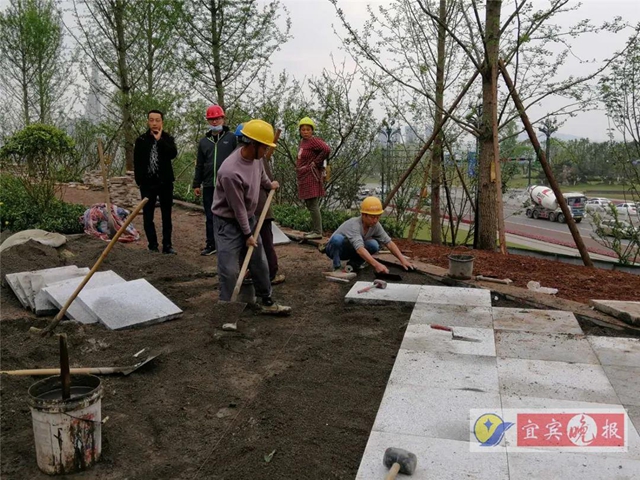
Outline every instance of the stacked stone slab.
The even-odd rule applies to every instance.
[[[110,195],[110,202],[120,207],[131,208],[138,204],[140,200],[140,191],[136,184],[133,172],[128,171],[125,176],[112,177],[108,180]],[[93,170],[85,172],[83,179],[84,184],[95,190],[103,190],[103,182],[101,170]]]

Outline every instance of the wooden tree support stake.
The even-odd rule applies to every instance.
[[[499,68],[523,123],[539,160],[566,220],[570,231],[585,266],[593,268],[594,266],[564,197],[548,163],[544,152],[541,147],[531,123],[527,115],[523,104],[516,90],[504,63],[503,59],[499,59]]]

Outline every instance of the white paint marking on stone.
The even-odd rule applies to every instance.
[[[109,328],[114,330],[163,322],[177,317],[183,312],[178,307],[148,282],[144,278],[132,281],[80,292],[78,299],[85,307],[89,309],[97,316],[99,320]]]

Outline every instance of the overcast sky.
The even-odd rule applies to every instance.
[[[298,78],[319,75],[324,68],[331,68],[331,53],[338,62],[345,59],[346,53],[340,50],[341,42],[334,32],[334,26],[341,32],[341,25],[336,16],[334,6],[327,0],[280,0],[289,11],[291,18],[293,39],[286,44],[272,58],[272,65],[275,71],[286,70]],[[633,25],[640,23],[640,0],[584,0],[579,10],[571,15],[562,15],[556,21],[562,25],[572,25],[585,18],[592,19],[596,24],[620,16]],[[631,34],[630,29],[616,35],[604,34],[583,36],[573,45],[576,56],[583,59],[604,59],[623,46]],[[580,137],[588,137],[594,140],[606,140],[608,123],[603,111],[583,112],[575,118],[569,118],[558,133]],[[367,6],[391,5],[392,1],[358,0],[338,0],[338,5],[344,10],[348,21],[358,27],[367,17]],[[593,67],[582,67],[576,58],[568,58],[564,70],[567,74],[579,75],[588,73]],[[544,105],[531,111],[532,116],[543,116],[553,105]],[[503,1],[503,17],[512,10],[510,1]],[[534,5],[542,8],[549,2],[544,0],[533,0]],[[347,57],[348,64],[352,64],[351,59]]]

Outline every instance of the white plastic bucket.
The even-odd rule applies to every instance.
[[[92,375],[71,375],[71,399],[63,401],[61,397],[61,385],[59,376],[50,377],[33,384],[29,389],[29,404],[31,409],[38,468],[46,474],[69,474],[89,469],[101,456],[101,400],[103,393],[100,379]]]
[[[449,277],[462,280],[471,279],[473,270],[473,263],[474,257],[470,255],[450,254],[448,257],[449,261]]]

